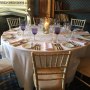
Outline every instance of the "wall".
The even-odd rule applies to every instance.
[[[33,0],[34,10],[33,9],[34,13],[33,11],[34,15],[34,16],[38,16],[39,14],[39,0]]]
[[[0,8],[9,9],[21,9],[23,10],[27,9],[27,0],[0,0]]]
[[[59,0],[57,1],[62,1],[63,3],[63,9],[66,10],[72,10],[69,12],[70,11],[67,12],[63,12],[69,14],[71,18],[85,19],[86,19],[86,24],[84,30],[86,30],[90,32],[90,0]],[[34,15],[37,16],[39,12],[38,11],[39,7],[37,6],[39,5],[38,2],[40,0],[34,0]]]
[[[25,18],[23,17],[22,17],[14,15],[3,15],[5,16],[0,16],[0,36],[1,36],[3,32],[8,30],[9,28],[7,23],[6,18],[12,17],[16,18],[14,17],[20,17],[21,19],[21,20]]]
[[[63,6],[64,8],[63,9],[67,10],[71,10],[71,12],[65,12],[69,14],[74,18],[83,19],[86,19],[86,24],[84,29],[90,32],[90,0],[62,0],[63,2]]]

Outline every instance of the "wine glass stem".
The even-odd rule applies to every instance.
[[[35,34],[34,36],[34,42],[35,40]]]
[[[58,35],[56,35],[56,43],[58,43]]]
[[[24,30],[23,32],[23,37],[24,35]]]

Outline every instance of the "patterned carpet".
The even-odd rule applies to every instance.
[[[67,90],[90,90],[90,88],[88,87],[76,78],[74,78],[74,79],[68,88],[64,89]],[[90,83],[90,78],[89,78],[85,76],[84,79]],[[78,74],[79,76],[78,71],[75,76],[78,76]],[[34,90],[35,90],[35,89],[34,88]]]
[[[0,85],[0,90],[22,90],[24,89],[20,88],[15,74],[16,73],[12,72],[10,74],[3,76],[0,75],[0,83],[2,81],[6,81],[8,82],[6,82],[2,85]],[[86,86],[81,82],[75,78],[68,88],[65,89],[68,90],[90,90],[90,88]],[[90,78],[86,79],[90,81]],[[12,79],[10,79],[11,76]],[[35,90],[35,88],[33,89]],[[9,81],[7,81],[7,80],[8,80]]]
[[[23,90],[19,86],[15,73],[14,72],[10,72],[11,73],[5,74],[5,75],[0,75],[0,83],[1,85],[0,85],[0,90]],[[3,83],[2,82],[3,82]],[[1,83],[2,83],[2,84]]]

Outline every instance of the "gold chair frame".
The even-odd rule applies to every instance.
[[[35,51],[37,52],[32,52],[32,58],[34,69],[34,81],[36,89],[37,90],[41,90],[41,87],[43,86],[39,85],[43,83],[41,82],[47,82],[47,83],[43,85],[45,85],[49,82],[47,81],[51,82],[54,82],[54,85],[55,84],[54,80],[55,82],[55,80],[59,82],[58,86],[54,88],[55,87],[49,87],[47,86],[45,90],[65,90],[65,82],[67,69],[71,54],[71,51],[67,51],[69,50],[65,51],[53,52],[39,52]],[[61,87],[60,85],[61,83]],[[52,84],[51,86],[53,86]]]
[[[71,26],[75,26],[80,27],[83,31],[86,21],[87,20],[75,19],[71,18]]]
[[[19,27],[20,23],[20,18],[6,18],[9,28],[10,31],[13,27]]]

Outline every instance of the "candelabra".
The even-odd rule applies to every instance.
[[[49,33],[49,26],[50,22],[49,18],[45,18],[44,23],[44,33],[47,34]]]

